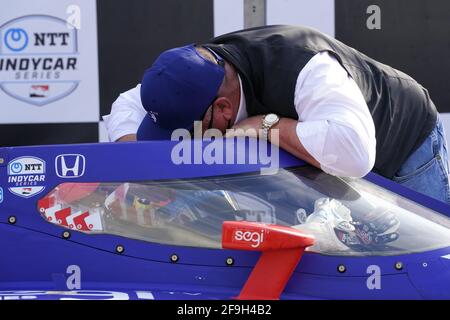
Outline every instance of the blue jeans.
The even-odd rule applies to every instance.
[[[447,203],[450,204],[450,195],[449,178],[448,179],[449,170],[446,139],[444,129],[439,116],[437,124],[428,137],[423,143],[402,165],[392,180],[418,192]]]

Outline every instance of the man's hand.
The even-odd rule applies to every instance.
[[[257,115],[259,116],[250,117],[234,125],[231,130],[227,130],[226,137],[228,138],[242,136],[247,136],[255,138],[259,136],[260,132],[259,132],[262,127],[262,123],[263,115]]]
[[[115,141],[118,142],[124,142],[137,141],[137,135],[135,134],[128,134],[130,135],[126,135],[122,137]]]
[[[278,134],[278,139],[273,139],[272,143],[276,143],[278,140],[278,145],[285,150],[298,158],[303,160],[320,169],[320,163],[315,160],[304,147],[298,137],[296,132],[296,128],[298,124],[298,121],[290,118],[281,118],[279,122],[274,126],[271,129],[268,137],[270,141],[274,135]],[[256,138],[261,134],[263,114],[258,116],[250,117],[234,125],[231,130],[227,131],[226,137],[248,136]]]

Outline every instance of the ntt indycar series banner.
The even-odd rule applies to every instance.
[[[35,1],[23,0],[16,0],[9,3],[7,8],[0,11],[0,110],[1,114],[0,123],[24,123],[97,122],[99,117],[97,32],[95,0],[39,0]]]

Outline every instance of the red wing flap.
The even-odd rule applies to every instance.
[[[57,223],[63,226],[68,226],[67,217],[71,215],[71,209],[72,208],[68,207],[56,212],[55,215]]]
[[[278,300],[292,274],[299,262],[305,249],[286,249],[284,250],[263,252],[261,256],[237,298],[239,300]]]
[[[251,222],[241,221],[227,221],[223,223],[222,243],[223,248],[251,251],[261,251],[263,252],[257,263],[251,273],[240,294],[237,299],[275,300],[279,298],[292,274],[299,262],[306,248],[314,244],[314,237],[304,234],[298,230],[288,227]]]
[[[87,224],[86,225],[85,219],[88,217],[90,213],[89,212],[85,212],[77,216],[73,219],[74,223],[74,227],[78,230],[83,231],[88,231],[90,230]]]
[[[56,198],[52,195],[49,195],[39,200],[38,201],[38,209],[40,213],[44,213],[46,209],[47,209],[54,206],[56,202],[55,199]]]

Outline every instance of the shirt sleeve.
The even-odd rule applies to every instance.
[[[296,130],[297,136],[304,147],[320,164],[323,171],[336,176],[357,177],[365,176],[373,167],[375,162],[376,150],[375,128],[373,120],[361,91],[354,80],[349,76],[347,72],[333,56],[327,52],[321,52],[312,58],[300,73],[297,82],[294,101],[299,120]]]
[[[140,95],[140,90],[141,84],[132,89],[121,94],[112,105],[111,114],[103,116],[103,118],[109,137],[111,141],[116,141],[122,137],[129,134],[136,134],[140,125],[146,114],[146,112],[142,105]]]

